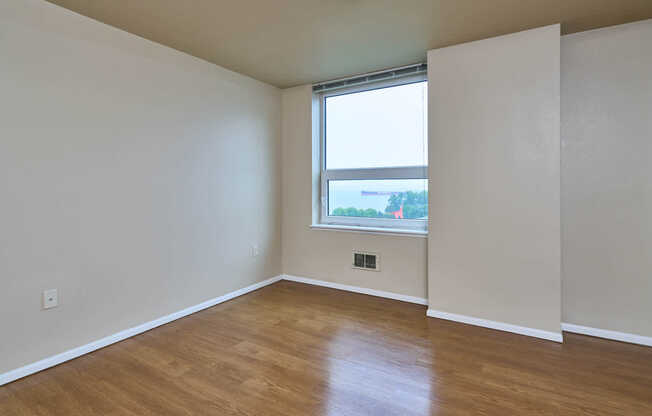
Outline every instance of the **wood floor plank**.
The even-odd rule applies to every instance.
[[[345,415],[460,415],[549,415],[652,416],[652,348],[565,333],[563,344],[426,317],[423,306],[285,281],[280,282],[31,376],[0,387],[0,416],[44,415],[235,415],[240,416]]]

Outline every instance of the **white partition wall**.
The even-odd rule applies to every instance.
[[[430,172],[430,220],[428,254],[429,315],[560,341],[560,256],[560,26],[552,25],[546,27],[431,51],[428,52]]]
[[[616,335],[620,339],[652,345],[652,116],[652,19],[644,21],[564,36],[562,40],[562,119],[563,161],[562,167],[563,257],[563,319],[566,323],[635,335]],[[592,330],[591,334],[613,337],[615,335]]]

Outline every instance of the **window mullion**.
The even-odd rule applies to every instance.
[[[403,179],[427,179],[428,175],[428,169],[425,165],[418,167],[403,167],[381,168],[349,169],[333,169],[324,171],[325,180],[380,180]]]

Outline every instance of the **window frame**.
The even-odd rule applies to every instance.
[[[401,219],[334,216],[329,215],[329,192],[328,183],[332,180],[379,180],[422,179],[428,181],[428,166],[390,167],[382,168],[334,169],[326,170],[326,99],[330,97],[345,95],[380,89],[422,82],[427,82],[427,75],[424,73],[348,87],[320,92],[317,95],[319,99],[320,121],[320,207],[319,214],[320,224],[356,227],[368,227],[418,231],[428,231],[428,219]]]

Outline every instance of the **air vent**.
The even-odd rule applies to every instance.
[[[353,251],[353,260],[352,267],[356,269],[376,271],[380,270],[379,254],[377,253],[364,252],[358,251]]]

